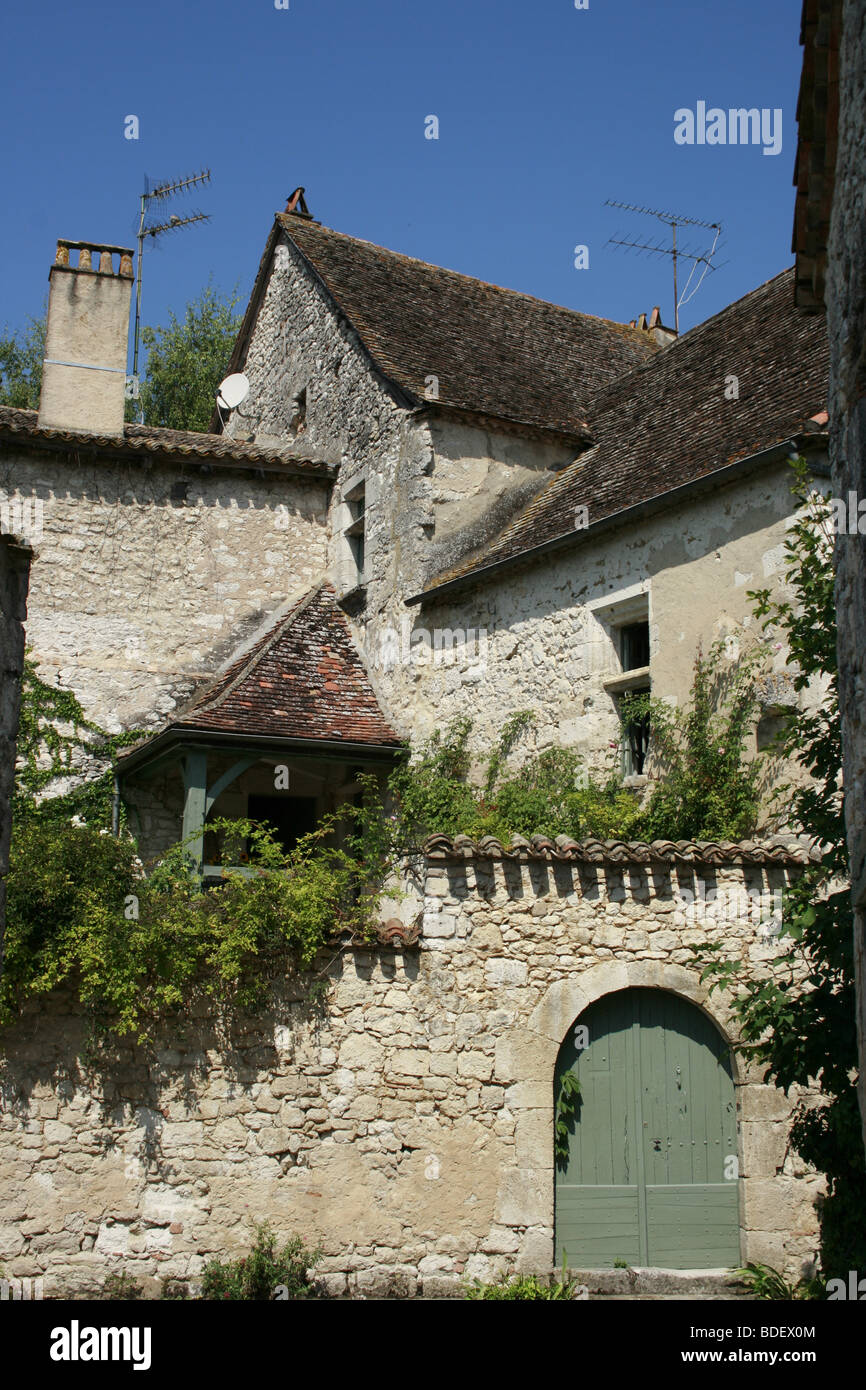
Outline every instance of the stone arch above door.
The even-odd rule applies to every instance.
[[[656,961],[610,962],[601,963],[571,977],[554,982],[530,1015],[526,1025],[530,1032],[550,1042],[554,1060],[564,1037],[579,1015],[591,1004],[603,996],[622,990],[638,987],[663,989],[687,999],[701,1009],[712,1021],[730,1045],[734,1040],[730,1012],[719,1001],[719,995],[710,996],[696,972],[679,965]],[[734,1060],[734,1082],[741,1080],[735,1055]]]

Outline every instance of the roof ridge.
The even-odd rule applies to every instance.
[[[636,336],[637,341],[649,343],[647,337],[641,330],[631,328],[630,323],[572,308],[565,305],[472,275],[385,247],[378,243],[316,223],[315,230],[351,242],[366,246],[412,264],[435,270],[443,274],[484,286],[499,293],[520,298],[583,319],[611,326]],[[284,219],[287,214],[277,214],[280,224],[292,240],[292,231]]]
[[[109,435],[93,430],[80,430],[59,426],[39,426],[39,410],[0,404],[0,431],[15,438],[24,437],[53,446],[67,444],[94,450],[129,450],[136,454],[179,453],[192,459],[233,461],[251,466],[279,466],[296,471],[300,477],[309,474],[333,475],[336,464],[326,459],[316,459],[294,451],[290,444],[268,444],[237,439],[224,433],[125,423],[121,435]]]

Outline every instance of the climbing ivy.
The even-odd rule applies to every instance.
[[[118,749],[144,738],[146,730],[129,730],[112,736],[87,717],[76,695],[70,690],[45,683],[28,654],[23,665],[19,721],[16,750],[16,773],[11,805],[13,823],[24,819],[67,820],[74,814],[88,824],[109,828],[112,820],[113,770]],[[49,796],[50,789],[59,779],[79,779],[79,785],[62,795]],[[104,765],[104,772],[93,777],[94,766]]]
[[[554,1149],[557,1162],[562,1165],[566,1164],[569,1156],[569,1138],[570,1124],[576,1115],[580,1100],[581,1089],[577,1074],[572,1070],[567,1070],[560,1078],[555,1107],[554,1140]]]

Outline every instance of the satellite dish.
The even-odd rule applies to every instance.
[[[241,373],[236,373],[228,376],[219,386],[217,396],[217,404],[229,410],[234,409],[246,399],[250,389],[250,384],[245,374]]]

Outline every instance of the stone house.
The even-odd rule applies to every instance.
[[[827,343],[822,321],[796,314],[793,271],[784,272],[674,343],[655,323],[613,324],[443,270],[327,229],[296,209],[276,216],[229,370],[246,373],[250,394],[206,436],[123,424],[120,332],[131,286],[123,249],[61,242],[52,272],[47,379],[39,412],[0,410],[0,487],[9,498],[40,498],[44,528],[34,559],[28,637],[38,660],[108,728],[142,728],[148,736],[120,761],[120,789],[146,858],[188,833],[206,862],[206,815],[252,813],[278,822],[289,838],[354,791],[359,768],[386,768],[399,747],[471,710],[478,752],[520,708],[537,714],[529,746],[574,745],[599,769],[619,740],[618,700],[630,689],[686,700],[696,648],[722,638],[732,662],[754,638],[748,588],[782,583],[782,549],[791,513],[787,457],[804,452],[817,479],[826,473]],[[809,846],[771,834],[746,844],[432,840],[405,903],[375,949],[345,951],[328,967],[334,988],[321,1018],[288,983],[263,1015],[244,1022],[195,1016],[163,1031],[154,1060],[128,1047],[96,1088],[80,1070],[81,1017],[64,999],[30,1010],[7,1038],[2,1077],[0,1257],[12,1272],[85,1288],[109,1262],[193,1279],[208,1255],[244,1245],[253,1215],[321,1242],[333,1292],[445,1291],[463,1274],[553,1267],[565,1249],[572,1265],[722,1270],[750,1258],[801,1269],[814,1252],[818,1182],[787,1150],[788,1101],[738,1062],[729,1000],[707,994],[690,949],[720,926],[757,970],[777,951],[765,906],[809,858]],[[565,1156],[554,1154],[555,1082],[573,1065],[582,1077],[584,1104]],[[794,699],[779,651],[754,737],[757,750]],[[644,785],[645,731],[633,729],[621,753],[630,784]],[[99,403],[80,404],[72,373],[102,366]],[[104,331],[79,344],[73,305],[92,302]]]

